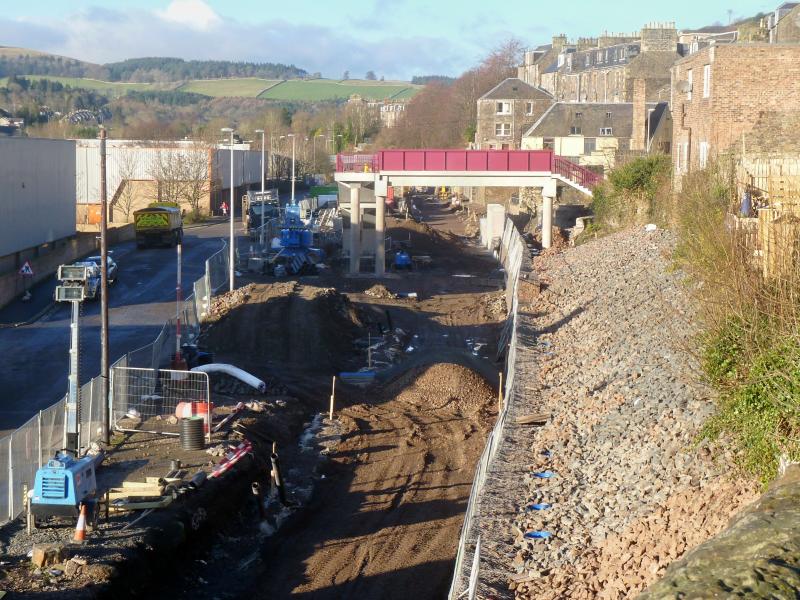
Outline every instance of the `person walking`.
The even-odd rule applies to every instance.
[[[227,216],[228,206],[226,202],[224,200],[223,203],[221,205],[221,209],[224,217]]]

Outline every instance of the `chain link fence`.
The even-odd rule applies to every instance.
[[[11,434],[0,439],[0,523],[4,519],[13,520],[25,509],[24,489],[33,487],[36,470],[65,446],[65,397],[56,403],[35,415]],[[208,311],[213,295],[229,282],[228,246],[224,241],[222,249],[205,261],[205,274],[192,285],[193,293],[184,301],[180,311],[182,343],[193,343],[199,335],[200,325]],[[111,366],[111,372],[134,368],[156,371],[169,364],[177,349],[176,335],[177,315],[167,321],[154,342],[125,354]],[[102,438],[103,417],[102,382],[99,376],[81,385],[79,400],[79,445],[84,448]],[[205,379],[205,391],[188,393],[190,397],[203,397],[208,404],[208,375],[198,374],[203,376],[191,380]],[[113,386],[110,385],[109,403],[113,413],[115,404]],[[159,389],[167,389],[176,399],[179,388],[160,385]]]
[[[501,337],[501,345],[508,345],[500,351],[505,350],[505,383],[503,407],[493,428],[488,437],[485,447],[476,467],[473,483],[459,540],[453,577],[448,598],[452,600],[465,597],[472,600],[476,597],[478,577],[480,566],[480,535],[473,526],[473,519],[479,498],[483,490],[487,475],[503,439],[510,401],[514,396],[516,381],[517,327],[518,299],[518,284],[521,271],[530,268],[530,260],[527,256],[525,242],[509,218],[506,222],[497,256],[505,271],[505,284],[506,300],[509,310],[506,324],[502,331],[511,333]]]

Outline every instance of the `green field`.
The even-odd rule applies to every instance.
[[[130,83],[122,82],[111,82],[92,79],[54,76],[24,75],[25,78],[31,80],[41,80],[45,79],[58,82],[76,88],[86,89],[101,92],[112,95],[123,95],[129,91],[134,90],[140,91],[149,90],[157,90],[174,89],[175,84]]]
[[[268,88],[281,82],[278,80],[271,80],[252,78],[241,78],[239,79],[195,80],[186,83],[177,88],[179,91],[195,93],[213,97],[256,97]]]
[[[354,94],[358,94],[365,98],[379,100],[398,97],[402,94],[409,94],[403,97],[412,97],[418,88],[407,83],[391,82],[378,82],[355,80],[340,81],[330,80],[287,80],[267,90],[257,97],[272,100],[319,101],[345,99]]]
[[[103,81],[94,79],[52,76],[26,75],[27,79],[36,80],[48,79],[76,88],[89,89],[113,96],[121,96],[132,90],[143,91],[176,90],[195,93],[211,97],[240,97],[284,101],[316,102],[347,99],[354,93],[371,100],[396,99],[408,99],[418,92],[421,86],[415,86],[405,82],[389,81],[385,82],[361,80],[350,80],[342,81],[322,79],[314,80],[272,80],[253,78],[238,78],[165,83],[132,83]],[[8,79],[0,79],[0,86],[6,85]]]

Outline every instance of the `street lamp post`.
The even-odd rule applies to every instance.
[[[313,169],[316,176],[318,169],[317,165],[316,144],[316,139],[320,137],[324,137],[324,134],[316,134],[313,139],[312,149],[313,155]]]
[[[222,132],[230,134],[230,231],[229,254],[229,292],[234,290],[235,253],[234,248],[235,239],[234,234],[234,153],[234,128],[221,128]]]
[[[260,133],[262,138],[261,151],[261,204],[260,233],[259,240],[263,248],[264,242],[265,225],[264,212],[265,188],[265,130],[261,129],[257,129],[254,133]]]
[[[295,163],[296,145],[295,141],[296,137],[293,133],[288,135],[292,140],[292,150],[291,173],[291,205],[294,206],[295,204]]]

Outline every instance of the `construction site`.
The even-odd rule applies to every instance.
[[[234,365],[260,382],[255,387],[225,373],[208,372],[209,418],[222,426],[206,427],[205,443],[194,450],[187,450],[172,432],[178,420],[166,413],[168,388],[175,387],[188,399],[192,382],[159,382],[160,396],[138,393],[136,405],[115,413],[115,432],[97,474],[97,490],[108,490],[88,517],[87,543],[73,544],[73,526],[43,518],[32,529],[23,522],[6,532],[5,553],[18,559],[6,569],[4,588],[26,597],[162,597],[286,597],[297,593],[321,597],[407,597],[410,592],[433,599],[447,594],[476,464],[502,404],[504,354],[499,345],[507,315],[504,271],[495,254],[465,234],[478,220],[450,207],[450,201],[428,193],[414,197],[414,218],[399,212],[386,218],[387,239],[400,240],[394,251],[426,258],[412,269],[397,268],[377,283],[373,277],[349,277],[335,267],[282,280],[256,272],[242,273],[235,291],[214,297],[198,330],[196,348],[214,356],[215,363]],[[129,365],[124,385],[117,379],[113,391],[142,386],[140,370]]]

